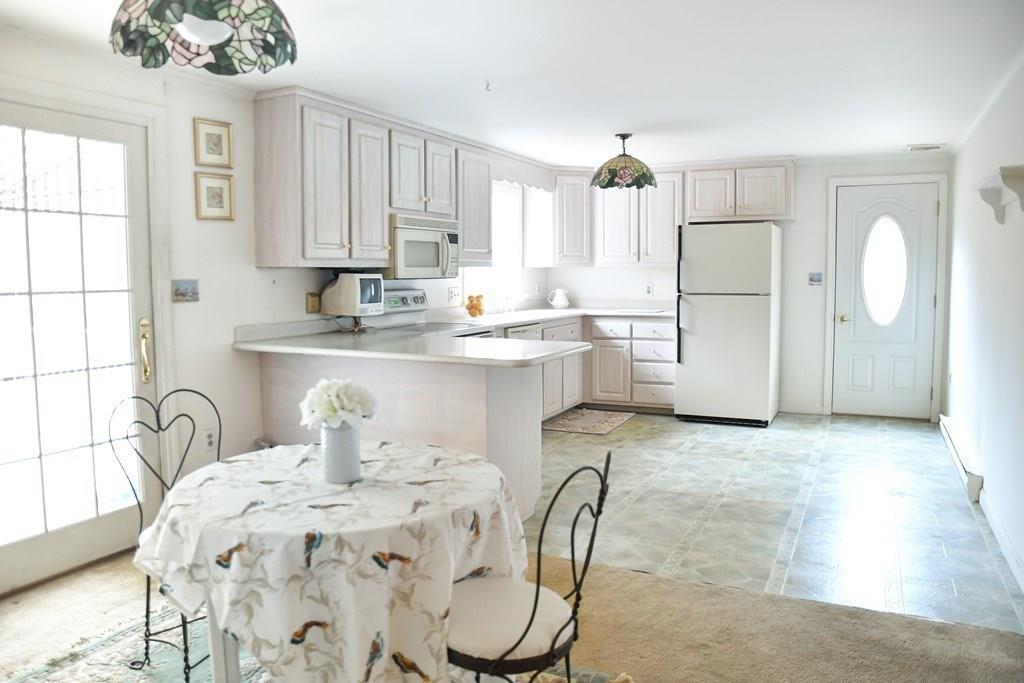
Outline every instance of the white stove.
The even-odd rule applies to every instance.
[[[458,323],[428,322],[423,321],[423,315],[429,306],[425,290],[391,290],[384,292],[384,314],[419,314],[417,321],[386,328],[390,330],[426,336],[472,337],[477,338],[494,337],[494,327],[462,322]]]

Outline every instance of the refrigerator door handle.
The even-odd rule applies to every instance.
[[[683,333],[684,335],[682,316],[682,295],[681,293],[677,295],[676,315],[677,319],[676,350],[676,365],[682,364],[682,355]]]
[[[677,293],[682,293],[682,278],[683,256],[683,225],[680,224],[677,228],[677,261],[676,265],[677,273]]]

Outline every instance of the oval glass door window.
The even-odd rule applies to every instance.
[[[871,320],[878,326],[888,326],[895,320],[904,302],[908,279],[908,259],[907,246],[900,226],[892,216],[886,215],[878,218],[870,228],[864,246],[861,280],[865,305]]]

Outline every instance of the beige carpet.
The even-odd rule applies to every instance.
[[[595,435],[607,435],[636,415],[631,412],[609,411],[580,408],[573,408],[543,423],[542,428],[546,430]]]
[[[587,668],[610,672],[628,671],[638,683],[670,683],[686,681],[1013,681],[1024,682],[1024,636],[1002,631],[941,622],[660,577],[594,565],[584,584],[580,639],[573,648],[572,661]],[[543,583],[564,594],[571,585],[568,561],[545,557]]]

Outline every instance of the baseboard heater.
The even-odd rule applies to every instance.
[[[678,420],[702,423],[768,428],[769,422],[765,420],[761,420],[707,416],[676,414]]]
[[[958,474],[970,500],[974,503],[979,502],[981,491],[983,487],[983,476],[970,471],[964,463],[956,447],[950,428],[950,420],[948,416],[940,415],[939,424],[941,433],[951,457],[957,469]]]

